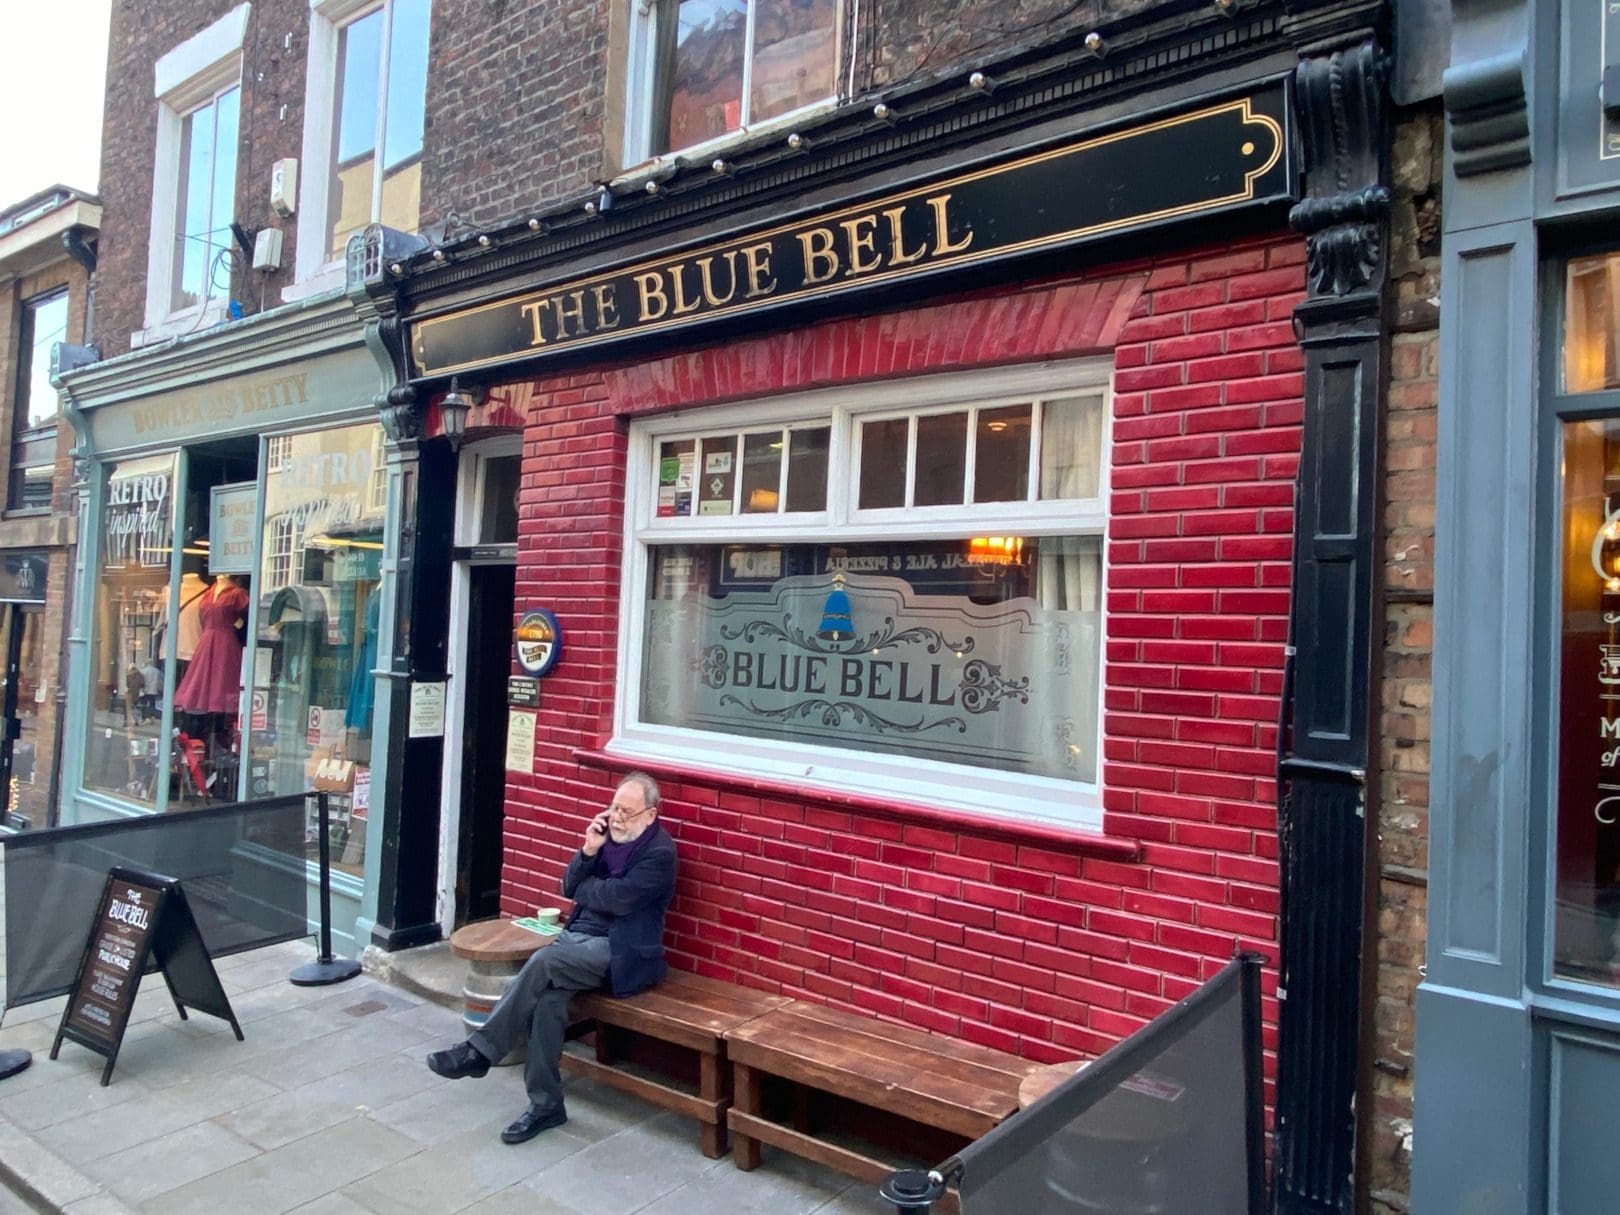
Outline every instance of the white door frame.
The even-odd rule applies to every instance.
[[[475,565],[505,562],[458,559],[451,562],[449,633],[445,661],[450,692],[446,699],[440,812],[437,917],[446,938],[454,931],[456,910],[455,884],[459,855],[459,829],[461,813],[462,746],[467,686],[457,675],[466,671],[469,628],[471,568]],[[480,539],[476,533],[482,510],[487,460],[522,454],[521,435],[505,435],[468,445],[459,454],[452,542],[457,547],[476,545]]]

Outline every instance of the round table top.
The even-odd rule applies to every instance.
[[[493,919],[465,925],[454,932],[449,940],[452,953],[469,961],[521,963],[525,961],[538,949],[549,943],[552,938],[517,926],[509,919]]]
[[[1020,1082],[1018,1093],[1019,1107],[1026,1108],[1050,1092],[1087,1065],[1089,1060],[1073,1060],[1048,1065],[1033,1071]]]

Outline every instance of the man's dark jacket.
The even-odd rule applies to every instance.
[[[562,893],[575,904],[565,927],[572,927],[586,908],[609,918],[610,986],[615,996],[628,996],[658,983],[668,970],[663,947],[664,913],[675,892],[676,852],[674,841],[656,820],[647,830],[651,838],[641,841],[623,877],[611,878],[602,852],[591,858],[578,851],[563,876]]]

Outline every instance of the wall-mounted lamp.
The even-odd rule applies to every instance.
[[[452,377],[449,391],[444,395],[439,404],[442,432],[449,441],[452,451],[458,450],[465,433],[468,417],[473,407],[482,403],[486,395],[483,388],[476,385],[469,389],[461,389],[458,377]]]

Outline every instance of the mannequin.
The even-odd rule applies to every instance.
[[[174,704],[177,709],[198,714],[209,713],[236,714],[239,706],[243,645],[235,631],[235,622],[247,612],[249,598],[229,575],[218,575],[209,589],[197,599],[201,636],[184,677],[175,690]]]
[[[174,630],[176,658],[183,662],[190,661],[200,643],[202,627],[200,616],[201,597],[212,588],[195,572],[185,571],[182,575],[177,598],[178,615]],[[160,662],[167,657],[167,635],[160,644],[156,658]]]

